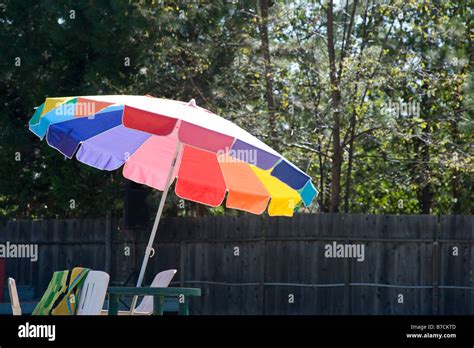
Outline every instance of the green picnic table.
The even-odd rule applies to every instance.
[[[120,296],[128,295],[129,296],[144,296],[149,295],[153,296],[153,304],[154,306],[153,315],[163,315],[163,306],[165,297],[178,297],[179,315],[189,315],[189,296],[201,296],[201,289],[197,288],[186,288],[172,287],[168,288],[134,287],[108,287],[109,299],[109,308],[108,315],[117,315],[118,313],[119,300]]]

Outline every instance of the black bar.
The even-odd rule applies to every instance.
[[[38,345],[42,347],[52,344],[70,345],[74,344],[87,346],[91,344],[109,345],[126,345],[135,346],[148,343],[161,344],[218,344],[222,345],[233,344],[284,344],[292,346],[307,343],[317,346],[321,344],[342,344],[347,346],[376,344],[378,346],[418,346],[472,347],[474,340],[474,318],[469,316],[299,316],[192,316],[186,317],[171,315],[160,317],[151,316],[85,317],[58,317],[6,316],[0,317],[0,347],[5,348],[17,345]],[[50,341],[46,338],[19,338],[19,325],[55,325],[55,341]],[[431,335],[436,334],[455,334],[456,338],[407,337],[407,334]]]

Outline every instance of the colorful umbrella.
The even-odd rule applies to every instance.
[[[70,159],[75,155],[78,161],[102,170],[115,170],[123,166],[123,177],[163,191],[159,207],[138,280],[137,287],[141,285],[169,187],[176,177],[175,192],[178,197],[215,207],[220,205],[226,196],[226,207],[261,215],[267,208],[270,216],[291,216],[302,203],[308,207],[317,193],[310,177],[277,152],[235,124],[199,106],[192,100],[188,103],[145,96],[112,95],[102,96],[48,98],[35,112],[29,123],[30,130],[42,139],[46,137],[47,143]]]

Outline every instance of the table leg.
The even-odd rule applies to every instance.
[[[189,315],[189,301],[188,296],[184,295],[179,295],[178,299],[179,307],[179,315]]]
[[[163,315],[164,300],[164,296],[160,295],[156,295],[154,296],[153,297],[154,310],[153,313],[155,315]]]
[[[116,315],[118,314],[119,296],[118,294],[109,294],[109,306],[108,315]]]

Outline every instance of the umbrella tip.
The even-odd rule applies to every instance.
[[[197,105],[195,100],[194,98],[190,100],[187,105],[189,105],[187,106],[197,107]]]

